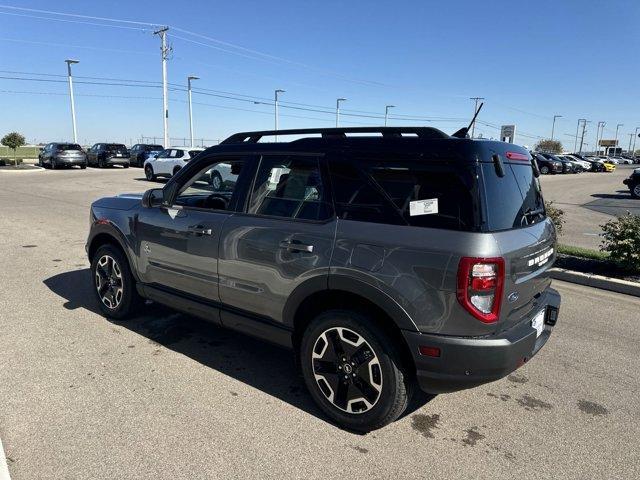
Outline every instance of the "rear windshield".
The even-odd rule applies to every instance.
[[[481,167],[485,193],[486,217],[487,231],[497,231],[525,227],[534,223],[538,223],[546,218],[539,180],[533,174],[533,169],[529,163],[504,163],[505,177],[498,177],[493,163],[480,163]]]
[[[121,144],[106,144],[105,147],[105,149],[111,151],[115,151],[126,150],[126,146]]]
[[[62,144],[58,145],[57,149],[61,151],[77,150],[81,150],[83,149],[79,146],[81,145],[73,144]]]
[[[162,151],[164,148],[162,146],[158,145],[146,145],[144,148],[145,151]]]

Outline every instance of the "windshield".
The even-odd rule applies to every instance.
[[[162,151],[164,148],[162,146],[158,145],[146,145],[144,149],[149,152],[150,151]]]
[[[83,149],[79,146],[81,145],[73,144],[61,144],[59,145],[58,146],[58,150],[62,151],[77,150],[79,151]]]
[[[105,144],[105,149],[111,151],[119,151],[126,150],[126,146],[121,144],[107,144],[106,146]]]
[[[538,223],[546,218],[546,214],[539,180],[533,174],[533,169],[529,163],[504,163],[505,177],[500,177],[496,174],[495,167],[492,163],[482,163],[481,168],[483,173],[487,221],[486,222],[489,231],[497,231],[525,227],[534,223]]]

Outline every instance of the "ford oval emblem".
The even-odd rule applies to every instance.
[[[508,295],[508,299],[510,303],[516,302],[518,300],[519,296],[517,292],[513,292]]]

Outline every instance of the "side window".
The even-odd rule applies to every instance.
[[[286,156],[263,156],[258,169],[250,199],[248,212],[253,214],[310,220],[325,220],[331,216],[331,209],[327,202],[326,191],[323,185],[318,157]]]
[[[364,173],[359,170],[355,165],[341,159],[330,164],[331,181],[334,193],[336,213],[339,218],[348,220],[399,225],[406,225],[406,222],[392,204],[367,177]]]
[[[195,173],[192,177],[181,189],[174,202],[177,205],[220,210],[226,210],[234,193],[236,185],[244,164],[244,159],[226,159],[207,166]]]
[[[179,150],[174,150],[175,154],[176,155],[172,155],[176,158],[182,158],[184,155],[184,150],[183,150],[177,149]]]

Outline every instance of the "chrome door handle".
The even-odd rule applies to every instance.
[[[295,241],[282,241],[279,245],[281,249],[285,249],[291,252],[303,252],[312,253],[315,246],[300,243]]]
[[[206,235],[210,236],[213,234],[213,230],[210,228],[205,228],[201,225],[196,225],[198,226],[194,226],[188,227],[188,232],[195,235]]]

